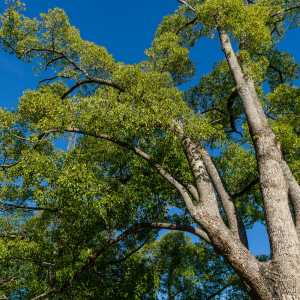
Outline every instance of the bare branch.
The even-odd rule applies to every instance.
[[[6,164],[0,165],[0,169],[1,167],[3,171],[4,170],[12,167],[18,164],[20,161],[18,161],[10,164]]]
[[[270,64],[268,67],[274,70],[279,74],[281,83],[283,84],[284,83],[283,76],[282,77],[283,72],[281,70],[274,66]]]
[[[200,114],[202,114],[212,111],[217,111],[223,114],[225,114],[227,113],[222,110],[218,108],[214,107],[209,109],[208,109],[204,111],[200,112]]]
[[[185,24],[185,25],[177,30],[176,34],[179,34],[180,32],[181,31],[185,28],[191,25],[196,25],[198,22],[196,18],[193,19]]]
[[[93,77],[90,78],[77,81],[75,85],[74,85],[65,92],[61,97],[62,100],[78,87],[84,84],[89,83],[98,83],[102,85],[105,85],[113,87],[117,89],[122,92],[125,92],[126,89],[124,89],[119,86],[115,83],[111,81],[110,80]]]
[[[0,234],[0,237],[9,238],[13,238],[26,239],[26,237],[16,235],[6,234]]]
[[[202,239],[208,243],[211,243],[210,239],[207,234],[203,231],[195,227],[188,225],[182,225],[166,223],[142,223],[140,224],[141,228],[148,228],[165,229],[176,230],[180,231],[189,232],[197,236]]]
[[[45,72],[47,70],[49,66],[51,66],[54,62],[64,58],[63,56],[59,56],[61,57],[57,57],[48,62],[47,62],[46,66],[44,70]]]
[[[242,196],[243,195],[252,189],[252,187],[253,187],[257,184],[259,183],[259,178],[255,178],[257,179],[252,180],[247,186],[243,188],[240,192],[233,195],[232,198],[235,199],[238,197]]]
[[[288,7],[282,11],[279,11],[275,13],[271,14],[270,13],[270,17],[274,17],[288,11],[300,8],[300,3],[297,3],[299,4],[289,7]]]
[[[178,2],[184,5],[185,5],[190,9],[195,12],[195,9],[186,2],[187,1],[181,0],[175,0]]]
[[[122,259],[117,261],[111,261],[105,264],[114,265],[112,264],[117,264],[121,263],[126,260],[131,256],[142,248],[148,241],[148,239],[146,239],[140,246],[131,252]]]
[[[211,300],[212,299],[220,293],[226,289],[230,286],[232,285],[229,284],[227,285],[226,285],[211,295],[207,298],[205,299],[207,300]]]
[[[19,139],[33,143],[34,143],[34,141],[21,137],[10,132],[8,132],[9,134]]]
[[[4,286],[9,284],[13,282],[17,277],[12,277],[11,279],[6,281],[0,280],[0,287],[2,288]],[[5,298],[1,298],[0,296],[0,299],[4,299]],[[5,299],[7,299],[6,297]]]
[[[56,76],[49,78],[44,79],[38,82],[41,83],[47,81],[48,81],[48,82],[58,78],[71,79],[71,78],[67,76],[61,76],[63,75],[60,76]]]
[[[46,296],[48,296],[52,294],[62,292],[60,290],[56,290],[52,291],[46,292],[30,300],[37,300],[42,298]]]
[[[21,260],[28,261],[41,265],[43,265],[57,267],[57,265],[51,263],[45,262],[37,261],[33,259],[26,258],[16,257],[4,257],[0,258],[0,260],[6,260],[4,259],[13,260]]]
[[[16,209],[20,209],[37,210],[48,211],[53,212],[57,212],[61,210],[62,209],[53,209],[38,207],[23,206],[19,206],[17,205],[11,204],[4,202],[0,199],[0,203],[2,203],[4,205],[9,206]]]
[[[108,241],[105,245],[92,255],[90,257],[86,263],[73,275],[71,279],[67,281],[61,289],[61,290],[65,288],[77,279],[82,272],[86,269],[91,262],[95,260],[107,249],[112,245],[117,243],[129,235],[137,230],[145,228],[169,229],[175,230],[186,231],[195,234],[209,243],[210,243],[210,239],[208,237],[206,233],[199,229],[188,225],[182,225],[163,223],[143,223],[137,224],[132,226],[132,227],[125,231],[117,237],[113,239]]]

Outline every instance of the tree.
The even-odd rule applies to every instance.
[[[243,2],[239,0],[218,1],[178,0],[182,5],[173,15],[167,16],[159,26],[151,48],[146,51],[148,59],[136,65],[117,64],[104,48],[83,40],[61,9],[54,9],[36,19],[30,19],[22,14],[23,7],[19,1],[11,3],[1,19],[1,48],[27,63],[38,63],[37,74],[49,69],[55,74],[50,78],[41,80],[36,90],[25,92],[17,108],[12,111],[1,109],[2,183],[1,199],[3,214],[1,219],[3,252],[1,256],[6,266],[5,278],[10,278],[23,267],[24,271],[18,278],[22,294],[25,290],[28,298],[59,297],[63,294],[78,298],[90,297],[102,284],[107,286],[113,276],[126,276],[126,271],[107,267],[132,255],[149,237],[148,229],[163,228],[191,232],[203,239],[230,264],[243,282],[251,299],[300,299],[299,223],[300,211],[299,170],[299,127],[297,117],[299,110],[299,88],[292,85],[299,75],[299,67],[288,53],[281,53],[276,46],[284,37],[286,29],[293,29],[299,25],[299,3],[267,0]],[[177,88],[193,77],[196,71],[195,65],[189,58],[189,49],[202,37],[218,38],[226,59],[217,63],[210,74],[202,77],[198,85],[183,93]],[[261,262],[249,252],[245,228],[263,218],[267,226],[272,256],[268,262]],[[55,148],[55,140],[78,134],[75,147],[67,153]],[[209,146],[213,149],[221,146],[223,150],[219,156],[213,159],[207,150]],[[168,206],[175,206],[183,212],[178,215],[168,215]],[[32,280],[30,289],[20,284]],[[266,94],[262,88],[266,83],[271,91]],[[31,279],[31,273],[41,275]],[[112,285],[108,290],[113,290],[119,285]]]

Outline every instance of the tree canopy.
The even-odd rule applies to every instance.
[[[64,298],[81,299],[155,299],[159,290],[171,299],[205,299],[231,284],[229,299],[299,299],[300,291],[299,231],[300,226],[299,119],[300,88],[293,83],[299,78],[299,66],[289,53],[280,51],[278,47],[286,32],[299,26],[299,4],[295,1],[177,0],[181,4],[173,14],[166,16],[158,27],[151,48],[146,50],[147,59],[132,65],[116,62],[104,47],[82,39],[78,30],[70,24],[67,15],[62,9],[56,8],[33,19],[26,16],[24,5],[18,1],[10,1],[0,20],[0,48],[20,60],[33,65],[37,75],[43,77],[36,89],[25,91],[16,108],[0,110],[1,206],[0,230],[1,288],[8,299],[60,299]],[[190,58],[190,49],[204,38],[218,39],[225,58],[215,63],[211,72],[201,77],[198,84],[183,92],[180,87],[196,75],[196,65]],[[248,249],[246,230],[259,220],[267,226],[271,250],[271,259],[254,257]],[[180,233],[168,234],[157,242],[158,228],[193,233],[204,241],[194,245]],[[57,141],[64,138],[70,140],[67,152],[59,148]],[[177,214],[169,214],[171,206],[180,209]],[[43,78],[44,71],[52,77]]]

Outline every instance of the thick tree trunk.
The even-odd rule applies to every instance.
[[[300,299],[300,269],[299,242],[297,232],[292,217],[288,202],[288,195],[291,189],[287,183],[282,164],[282,157],[274,131],[269,126],[256,93],[253,81],[246,79],[238,62],[224,27],[222,24],[218,24],[218,29],[223,51],[236,84],[236,87],[242,102],[255,149],[259,171],[260,179],[260,185],[263,198],[265,216],[270,243],[271,253],[271,260],[267,263],[258,263],[258,267],[253,264],[243,267],[235,264],[231,255],[224,255],[235,269],[248,288],[251,299]],[[253,282],[253,275],[257,272],[260,274],[258,283]]]

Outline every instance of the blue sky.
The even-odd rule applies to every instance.
[[[79,28],[82,38],[106,47],[109,53],[113,55],[116,60],[131,64],[139,62],[145,58],[144,50],[150,47],[157,26],[165,15],[173,13],[179,4],[176,0],[148,1],[142,0],[113,0],[109,1],[99,0],[56,0],[46,1],[28,0],[25,2],[27,8],[26,15],[30,17],[36,17],[42,12],[47,12],[49,8],[59,7],[65,10],[70,20],[71,24]],[[25,89],[34,89],[41,78],[35,77],[31,65],[20,62],[14,57],[0,51],[0,80],[1,84],[0,95],[0,106],[10,108],[16,106]],[[197,63],[198,74],[191,83],[195,84],[202,74],[209,73],[213,63],[224,58],[219,42],[207,39],[202,39],[191,52],[191,59]],[[255,254],[269,254],[268,240],[265,228],[258,223],[249,233],[250,250]],[[288,50],[295,58],[300,63],[300,27],[298,29],[287,33],[287,38],[279,45],[282,51]],[[0,0],[0,14],[5,8],[4,0]],[[192,239],[196,241],[197,237]]]

